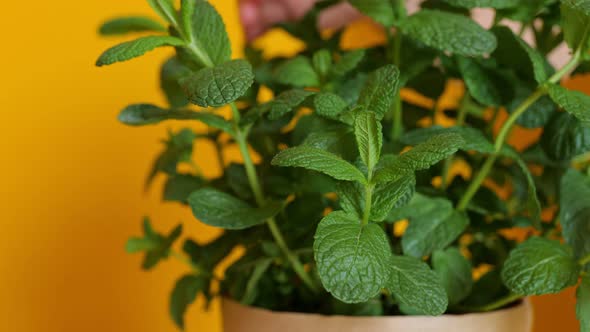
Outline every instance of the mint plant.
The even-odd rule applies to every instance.
[[[170,132],[146,182],[162,173],[166,178],[162,199],[189,206],[198,221],[226,230],[212,242],[200,243],[187,238],[178,252],[173,246],[182,237],[181,225],[165,235],[154,230],[146,218],[143,237],[128,240],[127,252],[145,252],[144,269],[150,269],[163,259],[175,258],[187,264],[192,271],[179,279],[171,294],[170,313],[180,328],[186,308],[201,294],[208,300],[221,295],[250,305],[276,310],[353,315],[440,314],[490,311],[505,307],[526,296],[556,293],[577,285],[578,315],[583,332],[590,329],[590,96],[560,86],[562,77],[590,72],[590,1],[448,0],[423,2],[421,11],[408,15],[403,1],[348,1],[381,25],[388,36],[386,44],[367,49],[342,50],[340,30],[327,37],[314,29],[320,11],[338,1],[321,1],[299,22],[280,24],[281,28],[306,43],[307,48],[294,58],[263,58],[261,51],[247,46],[245,59],[231,59],[230,43],[221,17],[206,0],[181,0],[179,10],[173,0],[148,0],[161,21],[145,17],[116,18],[102,25],[101,34],[154,33],[113,47],[99,56],[98,67],[128,60],[160,47],[173,47],[176,53],[161,66],[161,87],[168,105],[137,104],[126,107],[118,119],[129,126],[155,125],[172,119],[188,124],[185,129]],[[218,160],[223,174],[213,180],[179,165],[194,165],[194,141],[208,141],[216,147],[217,155],[195,155]],[[515,126],[544,129],[538,140],[521,152],[511,147],[507,140]],[[436,105],[450,80],[464,82],[466,92],[457,106],[441,111]],[[470,10],[477,7],[493,8],[496,14],[492,28],[485,29],[470,19]],[[564,41],[571,49],[571,59],[561,68],[553,68],[546,56]],[[503,24],[507,18],[534,32],[534,48]],[[400,89],[411,90],[436,104],[434,108],[400,96]],[[238,247],[242,255],[222,274],[215,268]],[[237,146],[244,162],[231,164],[224,159],[223,150]],[[469,164],[473,177],[453,176],[453,164]],[[263,103],[258,97],[262,89],[271,89],[275,98]],[[497,134],[493,129],[502,111],[510,114]],[[443,128],[436,120],[443,112],[455,125]],[[526,239],[519,243],[506,229],[519,229]],[[191,130],[190,120],[207,124],[207,131]],[[231,117],[220,116],[219,108],[231,109]],[[496,187],[510,187],[509,194],[502,196]]]

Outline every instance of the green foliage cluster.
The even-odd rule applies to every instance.
[[[165,106],[138,104],[126,107],[119,116],[120,121],[131,126],[153,125],[169,120],[196,120],[209,126],[205,133],[186,129],[170,133],[147,181],[162,173],[167,177],[162,198],[189,206],[197,220],[226,231],[208,244],[186,239],[180,253],[172,247],[182,234],[180,226],[167,235],[156,233],[146,219],[144,237],[129,240],[128,252],[145,252],[144,269],[150,269],[163,259],[174,257],[186,262],[192,271],[179,279],[172,293],[169,310],[176,323],[183,328],[183,312],[198,297],[226,296],[246,304],[277,310],[353,315],[432,314],[493,311],[527,296],[555,293],[578,284],[578,315],[583,331],[590,331],[590,96],[559,86],[564,75],[587,73],[590,47],[590,0],[461,0],[425,1],[418,12],[409,16],[402,1],[350,0],[351,4],[382,25],[388,36],[387,44],[367,49],[345,50],[340,48],[341,31],[326,37],[314,30],[319,11],[337,1],[322,1],[300,22],[281,24],[281,28],[308,45],[297,57],[264,59],[259,51],[248,46],[245,59],[232,60],[230,43],[221,17],[206,0],[182,0],[178,10],[172,0],[148,0],[164,23],[143,17],[118,18],[105,23],[100,30],[105,36],[149,31],[155,33],[112,47],[98,58],[98,67],[128,60],[159,47],[173,47],[177,51],[161,68],[161,87],[169,103]],[[436,101],[442,95],[446,81],[463,80],[467,90],[458,108],[446,112],[457,124],[448,128],[420,125],[435,111],[400,98],[400,88],[410,89]],[[193,163],[194,141],[209,141],[216,147],[223,174],[213,179],[181,170],[179,163]],[[516,152],[506,141],[514,125],[544,129],[540,139],[524,151]],[[571,59],[563,68],[552,68],[546,56],[564,40],[571,49]],[[492,7],[496,15],[492,29],[486,30],[469,18],[471,8]],[[530,46],[503,24],[504,19],[516,20],[534,31],[535,47]],[[452,164],[459,160],[471,165],[474,175],[469,179],[449,176]],[[215,268],[237,247],[245,252],[220,276]],[[243,163],[226,163],[222,151],[236,145],[243,156]],[[507,200],[484,184],[485,180],[513,187]],[[493,135],[493,125],[501,108],[511,114],[497,135]],[[521,229],[528,237],[522,244],[507,235],[506,229]],[[262,104],[257,97],[263,87],[273,90],[275,98]],[[219,107],[231,107],[231,119],[218,114]],[[486,274],[474,279],[473,269],[486,266]],[[393,231],[405,222],[409,223],[403,234]],[[542,210],[558,210],[542,219]],[[259,156],[254,164],[250,150]]]

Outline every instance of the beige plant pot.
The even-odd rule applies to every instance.
[[[383,332],[388,331],[411,332],[427,332],[431,331],[442,332],[528,332],[532,331],[533,311],[529,300],[525,300],[519,305],[506,309],[493,312],[461,315],[446,315],[438,317],[406,316],[371,317],[326,316],[315,314],[310,314],[275,312],[262,309],[244,306],[234,301],[224,299],[222,305],[224,332]]]

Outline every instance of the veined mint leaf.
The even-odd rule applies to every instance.
[[[204,123],[212,127],[225,131],[229,133],[233,133],[233,129],[232,124],[220,116],[202,111],[201,112],[197,112],[189,110],[166,110],[151,104],[136,104],[126,107],[119,115],[118,120],[127,125],[134,126],[138,126],[156,124],[168,120],[196,120]]]
[[[193,38],[192,43],[196,49],[204,51],[207,56],[201,56],[209,59],[212,64],[203,63],[204,66],[217,65],[222,65],[228,62],[231,58],[231,44],[222,18],[212,5],[208,1],[202,0],[188,0],[196,2],[191,21],[192,27],[192,34]]]
[[[392,255],[388,239],[382,228],[376,224],[361,225],[360,220],[341,211],[331,213],[320,222],[316,232],[314,244],[314,252],[319,274],[323,284],[327,291],[340,300],[347,303],[357,303],[364,302],[378,295],[390,276],[389,266]]]
[[[561,0],[562,4],[564,4],[570,7],[575,10],[579,11],[584,14],[588,16],[590,16],[590,0]]]
[[[560,292],[560,291],[577,283],[580,268],[573,256],[571,249],[555,241],[544,238],[534,237],[521,244],[511,252],[502,269],[502,278],[507,287],[516,294],[527,295],[540,295]]]
[[[315,87],[320,85],[320,79],[318,75],[315,71],[309,59],[303,56],[299,56],[286,61],[280,65],[275,69],[274,76],[277,81],[282,84],[303,88],[304,87]]]
[[[572,91],[555,84],[548,85],[548,90],[551,97],[561,108],[573,115],[586,127],[590,127],[590,96],[578,91]]]
[[[563,230],[563,235],[567,243],[572,247],[577,258],[581,258],[590,254],[590,177],[585,175],[578,171],[570,168],[561,179],[560,192],[560,220]]]
[[[234,101],[243,96],[253,83],[254,77],[251,66],[246,60],[234,60],[219,65],[212,68],[204,68],[192,75],[184,78],[179,82],[187,94],[191,102],[203,107],[217,107],[225,105]]]
[[[517,124],[527,128],[539,128],[545,126],[557,109],[556,105],[549,96],[544,95],[537,100],[531,105],[529,107],[526,112],[517,119]],[[515,112],[522,103],[533,93],[536,88],[525,86],[527,85],[517,85],[514,90],[514,97],[510,103],[506,106],[506,110],[510,113]]]
[[[457,248],[449,248],[443,251],[437,251],[433,253],[432,260],[433,267],[446,291],[448,296],[449,304],[453,305],[459,303],[470,294],[473,286],[472,271],[472,265],[469,260],[466,259]]]
[[[193,303],[200,292],[208,292],[209,284],[209,280],[201,276],[193,275],[185,275],[177,281],[171,294],[169,308],[173,320],[180,329],[184,329],[184,315],[189,305]]]
[[[582,278],[582,281],[579,286],[576,293],[577,300],[576,311],[577,317],[580,322],[580,332],[590,332],[590,276],[586,276]]]
[[[317,94],[314,98],[314,105],[316,113],[324,117],[331,119],[336,119],[338,115],[342,113],[348,106],[346,102],[339,96],[332,93],[326,92]]]
[[[475,151],[488,154],[494,152],[494,146],[482,133],[482,132],[474,128],[470,127],[459,126],[446,128],[438,126],[432,126],[432,127],[416,129],[405,133],[400,139],[402,143],[414,146],[422,143],[435,136],[443,134],[456,134],[462,137],[464,142],[460,148],[461,150],[468,151]]]
[[[278,95],[274,100],[270,102],[270,109],[269,120],[276,120],[288,113],[292,111],[303,103],[306,99],[314,94],[314,92],[304,90],[300,89],[291,89],[293,90],[288,90]]]
[[[590,12],[586,7],[590,8],[590,2],[585,0],[579,1],[574,1],[571,0],[567,1],[562,1],[561,9],[562,21],[562,27],[565,41],[572,50],[576,50],[581,47],[586,49],[588,46],[588,25],[590,22]]]
[[[168,46],[183,46],[185,45],[184,41],[178,38],[169,36],[148,36],[120,44],[113,47],[104,52],[99,58],[96,63],[98,67],[112,64],[118,62],[126,61],[143,55],[147,52],[159,47]]]
[[[520,3],[520,0],[445,0],[445,2],[457,7],[472,9],[475,8],[491,8],[500,9],[517,7]]]
[[[135,32],[166,32],[166,28],[156,21],[148,17],[140,16],[130,16],[128,17],[123,17],[115,18],[105,22],[99,29],[99,33],[104,36],[117,35],[122,35]]]
[[[332,74],[338,77],[344,76],[345,75],[357,67],[360,62],[362,61],[365,56],[366,51],[363,49],[359,49],[345,53],[340,57],[339,61],[334,64],[331,69]]]
[[[380,68],[370,74],[359,96],[358,105],[363,106],[368,110],[374,112],[379,120],[389,111],[394,100],[399,91],[399,70],[393,65],[387,65]]]
[[[180,18],[181,18],[182,31],[183,31],[188,40],[192,41],[194,40],[193,29],[193,17],[195,13],[197,2],[196,0],[181,0]]]
[[[347,1],[362,13],[370,17],[377,22],[387,27],[391,27],[395,21],[395,15],[393,7],[392,2],[388,1],[378,0],[349,0]]]
[[[454,154],[460,148],[466,144],[461,136],[455,133],[444,133],[432,137],[397,158],[385,167],[381,167],[375,174],[375,182],[385,182],[394,180],[409,173],[412,173],[418,170],[424,170]]]
[[[180,79],[191,74],[192,72],[189,68],[183,65],[176,57],[172,57],[163,64],[160,73],[160,87],[164,93],[170,106],[174,108],[179,108],[187,106],[189,102],[182,88],[178,82]]]
[[[480,26],[469,18],[458,15],[440,11],[432,10],[422,10],[417,13],[409,17],[405,20],[401,22],[402,31],[411,37],[433,48],[466,56],[476,56],[490,53],[497,47],[497,42],[494,35]]]
[[[476,61],[470,58],[458,56],[457,59],[458,67],[465,82],[465,84],[470,94],[475,100],[484,105],[493,106],[500,105],[502,101],[500,93],[494,84]]]
[[[363,214],[364,196],[365,194],[363,186],[359,182],[341,181],[337,183],[336,189],[336,193],[338,194],[340,206],[342,209],[350,215],[354,215],[356,217],[361,221]]]
[[[377,184],[373,192],[373,201],[371,209],[370,218],[373,221],[380,222],[386,219],[390,212],[395,208],[400,207],[408,203],[412,198],[415,192],[416,181],[413,174],[410,174],[392,182],[382,183]]]
[[[541,138],[541,146],[546,153],[552,160],[559,161],[566,161],[576,156],[590,151],[590,128],[583,126],[581,122],[574,116],[566,112],[559,112],[554,114],[549,123],[545,129]]]
[[[262,208],[254,208],[245,202],[226,193],[210,188],[203,188],[194,192],[189,196],[188,201],[195,217],[204,223],[209,225],[226,229],[244,229],[264,223],[267,219],[272,217],[279,213],[282,208],[282,204],[278,203],[272,203]]]
[[[535,79],[538,83],[544,83],[548,79],[550,74],[547,70],[547,63],[543,56],[535,49],[530,46],[530,45],[520,38],[517,37],[516,40],[520,43],[521,47],[525,50],[532,64],[534,73]]]
[[[367,167],[371,173],[379,160],[383,142],[382,127],[381,123],[377,120],[375,113],[367,111],[361,110],[356,115],[354,130],[357,144],[361,158]]]
[[[535,182],[533,177],[526,163],[522,159],[517,152],[511,149],[512,148],[505,147],[502,153],[515,161],[523,173],[527,181],[528,199],[527,203],[528,209],[531,214],[533,224],[537,229],[541,229],[541,205],[537,195],[537,191]]]
[[[366,180],[362,172],[353,165],[336,155],[324,150],[308,146],[299,146],[284,150],[275,156],[272,161],[272,165],[286,167],[300,167],[321,172],[339,180],[365,182]]]
[[[392,256],[388,265],[391,271],[391,274],[387,282],[386,287],[400,304],[408,307],[421,314],[433,316],[437,316],[442,314],[446,311],[448,303],[447,295],[437,275],[431,270],[427,264],[420,260],[412,257],[402,256]]]
[[[459,237],[468,225],[469,221],[466,215],[456,211],[452,211],[451,213],[446,215],[438,211],[434,213],[430,210],[426,217],[426,210],[423,217],[417,218],[410,218],[410,222],[408,227],[402,238],[402,246],[404,254],[415,257],[421,257],[430,255],[433,251],[444,249]],[[425,210],[428,207],[418,207]]]
[[[148,0],[148,2],[153,9],[162,18],[168,22],[175,25],[177,24],[177,17],[172,0]]]

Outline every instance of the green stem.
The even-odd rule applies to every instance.
[[[584,267],[586,265],[590,263],[590,254],[588,254],[588,255],[579,260],[579,264]]]
[[[249,183],[255,197],[256,202],[259,206],[263,206],[266,202],[255,167],[248,150],[247,141],[247,133],[243,132],[239,125],[240,114],[234,102],[230,104],[232,109],[235,134],[235,139],[238,144],[240,152],[244,160],[244,165]],[[269,218],[266,223],[276,243],[292,266],[294,271],[301,279],[315,294],[320,291],[307,272],[297,256],[291,252],[274,218]]]
[[[541,85],[523,102],[517,108],[503,125],[495,141],[495,153],[490,155],[475,178],[473,180],[463,196],[460,200],[457,209],[461,211],[465,210],[471,200],[490,172],[494,163],[503,147],[514,125],[519,117],[532,105],[540,98],[547,93],[545,85]],[[568,73],[579,64],[581,57],[581,47],[574,54],[568,63],[547,81],[554,84],[560,81],[562,77]]]
[[[475,309],[474,311],[485,312],[493,311],[494,310],[499,309],[509,304],[522,298],[524,297],[522,295],[514,294],[510,294],[492,303]]]

